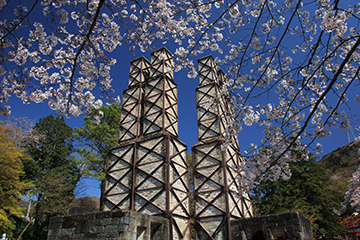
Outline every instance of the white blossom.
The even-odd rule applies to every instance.
[[[233,108],[236,113],[236,121],[228,121],[224,137],[227,141],[224,145],[224,150],[231,144],[233,135],[243,127],[256,124],[263,132],[263,137],[247,151],[253,161],[239,168],[243,176],[238,178],[245,186],[249,186],[248,180],[256,182],[266,179],[288,178],[291,174],[287,164],[292,158],[289,149],[299,149],[295,145],[310,148],[307,144],[331,134],[329,126],[341,127],[339,110],[344,105],[360,101],[360,95],[347,93],[357,89],[358,67],[360,63],[359,42],[360,5],[351,2],[349,6],[342,5],[336,9],[333,2],[326,0],[310,2],[305,5],[300,1],[237,1],[189,2],[184,0],[174,1],[161,0],[140,2],[129,2],[124,0],[94,1],[77,0],[40,1],[33,12],[30,1],[15,1],[10,15],[6,13],[9,4],[4,0],[0,0],[0,7],[4,16],[0,18],[1,36],[0,46],[2,53],[0,59],[0,110],[3,115],[10,112],[8,101],[15,97],[25,102],[47,102],[50,108],[62,114],[78,116],[82,114],[93,114],[93,109],[101,107],[103,103],[114,101],[120,105],[120,98],[112,86],[112,67],[117,62],[111,54],[120,46],[126,46],[135,53],[139,50],[146,54],[168,42],[175,50],[174,65],[165,67],[167,72],[185,70],[192,79],[198,75],[194,60],[216,51],[216,62],[226,73],[227,79],[219,94],[230,97],[234,101]],[[103,113],[98,112],[93,117],[99,123]],[[358,195],[354,189],[348,199],[355,199]],[[270,168],[269,162],[273,160],[279,164]],[[313,149],[319,152],[322,147],[314,145]],[[117,57],[118,64],[123,64],[123,58]],[[41,11],[45,18],[35,15]],[[105,97],[95,95],[101,91]],[[209,101],[209,110],[214,105]],[[27,18],[22,19],[26,12]]]
[[[127,16],[128,15],[128,11],[124,9],[124,10],[121,11],[121,13],[123,16]]]
[[[326,11],[324,14],[322,23],[321,28],[326,30],[330,32],[333,31],[335,31],[337,35],[342,36],[347,30],[347,25],[346,21],[347,19],[346,15],[344,11],[341,11],[334,16],[334,11]]]
[[[254,37],[250,45],[250,46],[256,50],[260,50],[262,47],[260,44],[260,38],[256,37]]]
[[[183,58],[184,57],[188,54],[188,50],[183,47],[179,47],[178,50],[177,48],[175,54],[178,55],[178,56]]]
[[[68,13],[65,9],[61,9],[60,14],[60,22],[61,24],[65,24],[68,23],[69,18],[68,17]]]
[[[94,104],[94,108],[96,109],[100,109],[102,107],[103,103],[99,98]]]
[[[355,173],[353,173],[352,177],[349,182],[348,189],[348,190],[345,195],[345,200],[342,204],[342,211],[344,212],[348,203],[350,203],[353,208],[358,212],[360,211],[360,165],[359,167]]]

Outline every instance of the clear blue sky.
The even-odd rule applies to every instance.
[[[175,74],[175,82],[178,86],[179,112],[179,139],[186,144],[190,150],[192,145],[197,142],[197,127],[195,93],[195,89],[198,85],[198,78],[192,79],[187,78],[187,72],[183,70]],[[114,51],[111,56],[117,59],[117,64],[111,68],[111,73],[113,80],[113,87],[116,91],[116,95],[122,95],[122,93],[128,86],[128,80],[130,61],[141,56],[143,56],[150,60],[150,52],[142,53],[138,50],[135,56],[132,56],[127,46],[121,46]],[[20,100],[14,97],[8,102],[11,106],[12,116],[16,117],[23,116],[37,120],[50,114],[57,114],[48,107],[47,103],[39,104],[34,103],[26,105],[22,104]],[[323,146],[323,155],[343,146],[348,143],[346,131],[333,128],[331,136],[319,141]],[[254,125],[250,127],[243,125],[243,131],[239,133],[240,150],[243,151],[247,149],[252,142],[259,144],[262,137],[262,133],[260,127]],[[87,181],[84,182],[87,186],[86,194],[96,196],[100,196],[100,190],[97,182]],[[356,118],[360,118],[359,115],[360,111],[359,104],[355,103],[353,99],[354,94],[357,94],[353,87],[349,102],[352,109],[350,116],[357,114]],[[84,116],[76,117],[71,117],[66,120],[67,124],[73,128],[82,126]],[[175,47],[171,44],[165,45],[171,52],[175,52]],[[204,54],[197,57],[200,58],[213,53],[209,50],[204,52]],[[155,46],[159,48],[163,46],[161,41]],[[351,123],[355,126],[355,121],[350,119]],[[268,102],[277,100],[268,99]],[[239,37],[236,33],[234,37]],[[42,16],[39,10],[39,16]],[[237,34],[246,34],[243,32]],[[5,118],[0,118],[1,121]],[[226,72],[226,69],[222,69]]]
[[[195,93],[195,89],[198,85],[198,79],[189,79],[185,70],[175,73],[175,82],[178,86],[179,112],[179,138],[187,145],[190,151],[192,145],[196,144],[197,138],[197,127]],[[132,56],[126,46],[117,49],[112,56],[117,58],[117,64],[113,66],[111,71],[113,79],[113,85],[116,93],[122,96],[122,92],[128,87],[128,80],[130,61],[138,57],[143,56],[150,60],[150,52],[140,53],[136,56]],[[13,98],[8,102],[11,106],[12,116],[16,117],[23,116],[37,120],[50,114],[57,114],[48,107],[47,103],[39,104],[34,103],[26,105],[22,104],[19,99]],[[333,128],[331,136],[321,140],[324,150],[323,155],[328,153],[348,143],[346,131]],[[251,142],[259,144],[261,137],[261,128],[255,125],[248,127],[243,124],[243,130],[239,134],[240,148],[242,152],[247,149]],[[83,183],[86,187],[86,195],[93,196],[100,196],[100,191],[99,186],[97,181],[83,180]],[[73,128],[82,126],[84,116],[76,117],[71,117],[66,119],[67,124]],[[175,50],[169,47],[169,50],[173,52]],[[207,52],[203,56],[210,54],[212,52]],[[359,109],[356,110],[359,114]]]

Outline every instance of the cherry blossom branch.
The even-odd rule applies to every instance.
[[[1,37],[0,40],[1,41],[7,37],[11,32],[19,27],[22,23],[29,15],[34,9],[38,2],[38,0],[36,0],[34,4],[33,4],[31,8],[24,17],[19,20],[17,24],[15,24],[13,28],[11,29],[13,30],[9,30],[5,29],[9,32],[8,33]]]
[[[260,14],[256,21],[255,25],[252,31],[249,41],[249,43],[253,41],[252,40],[255,34],[255,31],[260,20],[262,15],[263,10],[265,7],[265,3],[261,9]],[[241,60],[239,61],[240,65],[236,74],[236,76],[238,76],[244,60],[245,54],[246,56],[246,51],[247,51],[250,45],[251,44],[247,44],[243,53]]]
[[[90,39],[90,37],[94,29],[102,7],[105,1],[106,0],[100,0],[95,14],[91,25],[88,32],[85,37],[85,38],[75,56],[71,74],[70,79],[70,88],[68,100],[67,105],[67,112],[69,111],[69,107],[71,100],[72,96],[73,82],[77,64],[78,58],[84,48],[86,44]]]
[[[331,59],[339,48],[344,44],[345,44],[346,41],[343,41],[333,49],[331,53],[325,57],[321,63],[317,66],[313,72],[308,78],[307,80],[298,91],[292,99],[290,103],[288,108],[287,108],[285,116],[290,110],[290,106],[292,106],[294,102],[297,98],[301,92],[301,91],[305,89],[307,85],[314,76],[316,72],[320,70],[321,66],[322,68],[323,66],[327,60]],[[349,41],[350,39],[346,40]]]
[[[332,80],[329,84],[326,89],[316,102],[313,108],[303,125],[299,132],[297,133],[293,140],[292,140],[281,154],[277,156],[275,160],[271,163],[267,169],[268,170],[277,163],[277,162],[285,153],[291,149],[292,145],[296,142],[298,138],[305,130],[308,124],[308,123],[314,114],[317,109],[317,108],[322,101],[333,86],[342,72],[342,71],[344,67],[347,63],[352,55],[360,44],[360,37],[358,37],[358,38],[354,45],[350,50],[345,58],[339,67]]]
[[[236,5],[236,2],[237,4],[239,0],[238,0],[233,3],[215,19],[215,21],[204,31],[202,33],[198,39],[195,43],[191,48],[188,53],[185,57],[186,60],[191,54],[194,50],[197,45],[198,45],[200,41],[213,26],[221,19],[222,19],[229,10],[230,9]]]
[[[246,105],[248,99],[251,94],[254,90],[255,88],[258,84],[266,72],[266,71],[269,67],[272,61],[273,60],[276,53],[276,51],[274,51],[269,62],[266,66],[262,73],[255,84],[253,86],[247,95],[246,99],[244,101],[243,105]],[[297,4],[293,13],[278,43],[275,49],[278,49],[281,43],[285,37],[286,34],[289,28],[291,22],[301,4],[301,1],[298,1],[298,4]]]

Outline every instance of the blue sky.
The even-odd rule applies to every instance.
[[[179,128],[179,139],[187,145],[190,151],[192,145],[197,142],[197,126],[196,111],[195,90],[198,85],[198,78],[193,79],[189,79],[185,70],[175,73],[175,82],[178,86]],[[128,87],[128,78],[130,65],[130,61],[138,57],[143,56],[150,60],[150,52],[140,53],[136,56],[131,55],[126,46],[116,49],[112,56],[118,59],[116,65],[112,67],[111,71],[113,79],[113,85],[116,93],[122,96],[122,92]],[[30,119],[35,119],[37,120],[50,114],[57,114],[48,107],[47,103],[37,104],[33,103],[25,105],[17,98],[13,98],[8,102],[11,106],[12,116],[16,117],[25,116]],[[323,146],[323,153],[321,156],[347,144],[348,140],[346,131],[333,127],[331,136],[319,141]],[[259,144],[261,137],[261,128],[256,125],[249,127],[243,124],[243,129],[239,134],[240,148],[242,152],[247,149],[252,142]],[[100,196],[100,191],[98,182],[93,180],[83,180],[82,184],[87,188],[83,195],[94,196]],[[73,128],[82,126],[84,116],[66,118],[67,124]],[[212,53],[206,51],[203,56],[198,56],[199,58]],[[173,52],[175,50],[170,48],[168,49]],[[355,109],[359,114],[359,109]],[[350,102],[354,101],[352,98]],[[352,119],[349,120],[354,123]],[[353,107],[359,107],[355,105]]]
[[[179,139],[187,145],[189,149],[197,142],[197,128],[195,90],[198,85],[198,79],[189,79],[185,70],[175,73],[175,82],[178,86],[179,132]],[[150,60],[150,52],[143,53],[137,50],[134,57],[130,52],[127,46],[120,46],[110,56],[117,59],[116,65],[112,67],[111,72],[113,80],[113,88],[116,92],[115,95],[122,95],[122,93],[128,86],[128,80],[130,61],[142,56]],[[14,97],[9,100],[13,117],[25,116],[28,118],[37,120],[50,114],[57,114],[48,107],[47,103],[39,104],[32,103],[27,105],[22,104],[20,100]],[[348,143],[347,134],[345,130],[341,130],[333,127],[331,136],[319,141],[323,146],[323,153],[320,157]],[[262,137],[262,131],[260,127],[256,125],[249,127],[243,124],[243,129],[239,134],[240,149],[242,152],[248,148],[251,143],[259,144]],[[347,115],[359,118],[360,111],[359,104],[354,102],[354,97],[357,93],[356,88],[352,88],[349,97],[349,104],[353,111]],[[100,196],[99,182],[87,180],[83,182],[87,186],[86,195],[93,196]],[[76,118],[72,117],[66,119],[67,124],[73,128],[82,126],[84,116],[80,116]],[[198,56],[194,60],[213,53],[209,50]],[[175,49],[173,44],[164,45],[173,53]],[[350,120],[353,126],[359,123],[350,118]],[[269,98],[267,102],[278,102],[278,100]],[[163,46],[161,42],[154,45],[159,48]],[[233,37],[239,37],[236,33]],[[225,67],[221,68],[226,72]],[[0,118],[1,121],[5,118]]]

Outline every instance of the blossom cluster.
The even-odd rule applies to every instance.
[[[24,103],[35,102],[47,102],[52,109],[62,114],[77,116],[84,113],[91,114],[105,102],[119,101],[112,88],[111,69],[117,62],[108,55],[119,46],[127,45],[131,51],[151,51],[157,43],[173,46],[175,64],[171,68],[176,71],[184,69],[188,72],[188,77],[194,78],[197,74],[194,61],[199,55],[212,53],[216,58],[216,63],[227,68],[226,81],[220,93],[232,98],[234,112],[226,113],[229,118],[226,134],[228,141],[233,141],[231,135],[241,130],[243,123],[247,126],[256,124],[263,129],[263,137],[260,142],[251,146],[246,157],[250,159],[240,170],[247,180],[275,179],[290,176],[288,162],[297,159],[291,152],[311,149],[321,151],[320,145],[313,144],[319,139],[330,135],[332,127],[341,127],[343,120],[342,110],[347,110],[347,101],[358,101],[359,96],[352,96],[350,90],[358,86],[360,59],[360,35],[358,27],[360,16],[360,4],[354,2],[350,7],[346,1],[319,0],[311,2],[296,1],[246,0],[213,1],[199,0],[192,1],[184,0],[173,1],[165,0],[136,1],[114,0],[68,0],[12,1],[0,0],[0,10],[2,14],[0,21],[0,77],[0,112],[4,115],[11,113],[7,102],[12,97],[19,97]],[[93,116],[97,122],[102,114],[98,112]],[[37,16],[43,14],[43,19]]]
[[[350,203],[352,207],[353,207],[355,211],[360,212],[360,165],[359,167],[355,173],[354,172],[350,181],[349,180],[348,190],[345,195],[345,200],[342,204],[342,211],[345,211],[348,203]],[[359,153],[360,155],[360,150]]]

